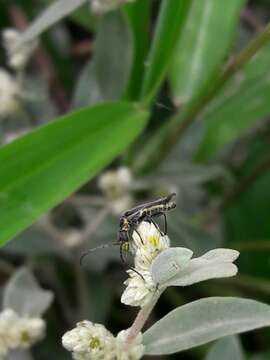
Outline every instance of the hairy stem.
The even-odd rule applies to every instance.
[[[138,335],[142,329],[149,317],[153,309],[162,293],[162,291],[158,290],[157,290],[154,295],[152,300],[151,303],[141,309],[138,313],[132,325],[128,330],[128,333],[126,339],[126,343],[127,347],[131,344]]]

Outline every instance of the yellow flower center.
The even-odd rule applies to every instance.
[[[21,334],[21,342],[27,344],[30,342],[30,337],[28,332],[27,331],[23,331]]]
[[[100,346],[100,342],[99,338],[95,337],[91,337],[90,341],[89,342],[89,346],[91,349],[95,349],[99,347]]]
[[[152,246],[157,247],[159,244],[159,237],[156,235],[149,235],[148,237],[148,241]]]

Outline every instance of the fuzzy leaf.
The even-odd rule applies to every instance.
[[[96,52],[95,57],[96,77],[102,94],[105,100],[113,100],[118,98],[123,92],[128,81],[131,70],[133,57],[133,37],[126,17],[120,12],[110,12],[101,19],[98,29],[95,47]]]
[[[219,340],[211,347],[209,352],[207,355],[205,360],[229,360],[227,359],[234,360],[244,360],[244,356],[240,341],[238,337],[236,336],[232,336],[230,337],[226,337]]]
[[[153,280],[157,284],[162,284],[166,281],[170,279],[188,265],[189,261],[192,256],[193,252],[187,248],[183,248],[179,247],[180,248],[170,248],[163,251],[155,258],[151,266],[151,272]]]
[[[143,334],[143,343],[146,347],[145,354],[150,355],[159,355],[170,354],[204,344],[224,336],[240,333],[263,327],[270,326],[270,306],[253,300],[229,297],[211,297],[192,302],[174,310],[157,322]]]
[[[7,310],[9,308],[14,310],[18,314],[22,316],[39,317],[45,312],[50,305],[53,299],[53,295],[51,291],[48,291],[41,289],[33,275],[25,268],[20,268],[11,278],[6,286],[4,290],[3,299],[3,308]]]
[[[173,277],[168,280],[164,285],[169,286],[186,286],[206,280],[226,277],[230,277],[236,275],[238,268],[232,263],[239,256],[239,252],[235,250],[225,249],[216,249],[208,252],[202,256],[197,258],[191,259],[187,266],[182,270],[180,269],[178,273]]]

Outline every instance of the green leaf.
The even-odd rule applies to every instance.
[[[33,21],[30,25],[24,32],[21,37],[19,47],[23,43],[33,40],[37,37],[43,32],[60,20],[71,13],[85,2],[88,0],[56,0],[46,9],[40,14],[37,19]]]
[[[44,212],[60,202],[84,183],[94,176],[116,156],[127,147],[144,128],[147,117],[147,112],[130,103],[122,102],[118,103],[109,103],[86,108],[80,111],[68,114],[54,122],[39,128],[10,144],[0,149],[0,166],[2,170],[2,175],[0,179],[0,226],[1,230],[0,237],[0,244],[4,244],[9,239],[28,226]]]
[[[225,2],[213,0],[193,0],[182,32],[181,32],[173,55],[170,73],[170,81],[175,104],[180,105],[187,102],[198,92],[199,88],[208,83],[221,68],[224,59],[232,42],[233,37],[238,20],[241,8],[245,0],[229,0]]]
[[[189,5],[189,1],[181,0],[172,0],[168,1],[162,1],[161,3],[154,37],[145,66],[145,74],[142,87],[141,98],[145,101],[150,101],[154,97],[166,75],[173,51],[174,50],[179,33],[184,21],[185,16]]]
[[[125,6],[125,11],[128,17],[128,18],[133,36],[134,46],[134,52],[133,63],[129,81],[125,94],[125,97],[131,99],[137,99],[140,93],[141,86],[145,68],[144,64],[149,44],[149,32],[150,10],[150,4],[148,0],[137,0],[131,3],[127,3]]]
[[[209,352],[207,355],[205,360],[229,360],[227,359],[236,360],[244,360],[244,356],[241,344],[238,337],[236,336],[232,336],[230,337],[226,337],[219,340],[211,347]]]
[[[203,113],[200,121],[204,123],[205,129],[204,135],[196,155],[196,160],[205,160],[214,154],[225,145],[237,139],[244,131],[252,126],[259,120],[270,114],[270,85],[269,70],[270,44],[268,43],[245,65],[243,69],[234,76],[225,86],[220,93],[216,96]]]
[[[95,44],[96,52],[95,57],[96,77],[102,94],[106,100],[113,100],[119,98],[124,91],[128,81],[132,65],[133,55],[133,37],[126,16],[120,12],[116,11],[114,12],[110,12],[103,17],[100,21]]]
[[[75,87],[73,103],[74,107],[80,107],[95,104],[101,102],[118,99],[123,93],[127,85],[132,66],[133,52],[133,37],[126,16],[120,12],[111,12],[101,18],[99,25],[96,39],[95,52],[94,56],[86,64],[79,75],[77,83]]]
[[[270,306],[253,300],[239,298],[225,297],[212,297],[195,301],[178,308],[172,311],[163,318],[157,322],[148,330],[143,334],[143,342],[146,347],[145,354],[150,355],[158,355],[169,354],[188,349],[214,340],[224,336],[235,334],[270,325]]]

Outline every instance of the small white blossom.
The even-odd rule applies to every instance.
[[[68,350],[72,352],[73,359],[80,360],[113,360],[115,357],[115,343],[113,335],[101,324],[95,324],[89,321],[85,321],[79,322],[75,328],[69,331],[63,335],[62,339],[62,343],[64,347]]]
[[[132,197],[130,194],[130,192],[133,180],[131,173],[129,169],[125,167],[121,167],[115,170],[109,170],[105,172],[100,176],[98,184],[100,188],[103,192],[108,202],[110,208],[113,213],[117,215],[121,214],[125,209],[129,208],[132,204]]]
[[[129,277],[124,283],[127,287],[123,293],[121,298],[121,302],[127,305],[132,306],[139,306],[143,307],[150,303],[154,294],[156,290],[156,285],[153,281],[150,271],[142,271],[138,274],[132,270],[127,270]]]
[[[20,317],[14,310],[10,309],[5,309],[0,315],[0,338],[3,342],[0,342],[0,354],[3,349],[7,351],[20,348],[28,348],[44,337],[45,331],[45,321],[39,318],[34,318]]]
[[[154,223],[143,221],[138,227],[137,230],[132,233],[132,250],[134,257],[135,270],[128,270],[129,278],[124,283],[127,287],[123,293],[121,298],[121,302],[130,306],[139,306],[144,307],[150,303],[157,288],[157,284],[153,280],[150,269],[153,261],[160,253],[169,248],[170,241],[167,235],[163,235]]]
[[[128,332],[127,330],[122,330],[124,331],[119,332],[116,338],[116,346],[117,360],[136,360],[141,359],[144,353],[144,346],[142,343],[142,335],[140,332],[137,336],[133,341],[127,348],[126,344],[126,340]]]
[[[152,262],[157,255],[166,249],[170,247],[170,241],[167,235],[163,235],[157,227],[156,225],[151,222],[147,222],[143,221],[138,227],[137,230],[133,232],[132,237],[132,250],[135,256],[135,267],[138,271],[143,270],[149,270]]]
[[[20,41],[21,37],[21,33],[17,30],[12,28],[8,28],[3,31],[2,35],[4,43],[8,58],[8,63],[12,68],[16,70],[21,69],[26,65],[29,59],[37,46],[37,42],[36,40],[18,45]]]
[[[6,115],[16,111],[18,109],[19,105],[18,94],[19,96],[19,87],[15,79],[5,70],[1,68],[0,69],[0,115]]]
[[[125,3],[135,1],[133,0],[90,0],[90,4],[92,12],[96,14],[102,14],[109,11],[113,10],[119,7],[123,4]]]

